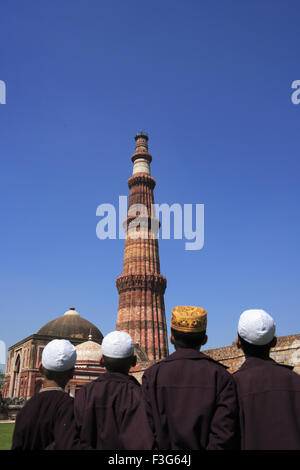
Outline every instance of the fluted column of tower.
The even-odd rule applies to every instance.
[[[119,303],[116,329],[128,332],[131,336],[134,343],[139,345],[146,353],[150,360],[159,360],[168,356],[168,346],[164,299],[164,294],[166,287],[166,278],[160,274],[158,240],[156,236],[159,227],[159,223],[150,207],[154,204],[153,190],[157,181],[150,175],[150,165],[152,158],[148,151],[148,136],[142,133],[135,135],[136,145],[136,150],[132,157],[133,167],[133,175],[127,180],[130,191],[127,218],[124,223],[124,227],[127,228],[123,267],[123,273],[117,278],[116,283],[119,294]]]

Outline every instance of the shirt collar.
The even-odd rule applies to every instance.
[[[41,389],[40,389],[39,393],[49,391],[60,391],[64,392],[66,391],[62,388],[58,386],[57,387],[53,386],[51,387],[45,387]]]
[[[271,358],[270,357],[266,358],[262,358],[254,356],[246,356],[245,360],[240,369],[246,369],[263,365],[267,363],[270,364],[274,365],[278,364]]]
[[[110,380],[120,382],[134,383],[140,385],[138,381],[137,381],[135,377],[128,374],[117,372],[107,372],[105,373],[100,375],[97,380],[100,381],[101,381],[101,379],[107,378]]]
[[[210,357],[195,349],[187,348],[179,348],[167,358],[166,357],[165,361],[170,361],[187,358],[188,359],[211,359]]]

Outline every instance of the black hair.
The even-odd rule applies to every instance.
[[[50,380],[56,382],[60,387],[61,385],[63,389],[64,388],[68,381],[72,378],[74,369],[74,367],[65,371],[55,371],[49,370],[44,367],[42,367],[42,372],[45,378],[50,381]]]
[[[128,373],[130,368],[133,364],[133,360],[134,356],[130,356],[126,358],[113,358],[103,355],[103,359],[104,365],[108,372],[115,372]]]
[[[199,332],[193,333],[184,332],[175,330],[176,329],[171,328],[171,332],[173,336],[177,346],[180,348],[194,348],[202,345],[206,335],[206,331]]]
[[[247,356],[264,357],[269,356],[269,354],[271,347],[273,347],[274,338],[268,343],[265,345],[255,345],[245,341],[239,334],[238,337],[239,338],[241,343],[241,347],[245,355]]]

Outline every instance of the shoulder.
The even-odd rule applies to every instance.
[[[167,362],[165,358],[164,360],[159,361],[154,364],[153,364],[150,366],[144,371],[143,378],[151,375],[154,374]]]
[[[106,372],[97,378],[91,385],[94,387],[110,386],[114,387],[118,384],[120,384],[120,386],[127,386],[140,387],[140,385],[138,381],[137,381],[135,377],[129,374],[125,374],[120,372]]]
[[[150,366],[144,373],[143,378],[150,377],[157,374],[162,370],[168,369],[170,367],[181,367],[180,362],[186,362],[186,364],[193,364],[193,368],[206,368],[218,372],[227,376],[231,376],[228,371],[227,372],[228,367],[221,363],[215,360],[209,356],[201,352],[193,351],[184,351],[184,354],[179,355],[174,353],[167,358],[160,361]]]
[[[72,407],[74,402],[72,397],[67,393],[63,391],[47,391],[43,392],[37,392],[28,400],[20,411],[17,416],[30,413],[28,414],[43,412],[50,407],[57,410],[62,407]]]
[[[23,406],[19,411],[17,414],[16,418],[16,422],[18,422],[20,418],[21,417],[28,412],[30,415],[32,412],[31,410],[37,407],[39,402],[39,400],[38,393],[35,393],[31,398],[27,400]]]
[[[89,396],[98,385],[99,388],[99,378],[98,378],[80,387],[76,392],[75,398],[75,402],[77,402],[80,400],[85,399],[85,397]]]
[[[129,383],[134,387],[140,388],[141,386],[141,385],[138,381],[134,376],[129,376]]]
[[[43,405],[48,403],[52,403],[69,402],[73,403],[73,398],[66,392],[62,390],[50,390],[48,391],[41,391],[34,394],[25,404],[23,408],[28,407],[39,405]]]
[[[291,365],[286,364],[278,363],[274,361],[277,366],[278,364],[278,366],[283,368],[287,371],[288,370],[291,372],[296,373],[292,370],[295,368]]]
[[[73,408],[74,404],[74,398],[70,396],[67,392],[63,391],[53,391],[49,392],[44,392],[40,393],[40,395],[47,394],[47,398],[45,395],[45,397],[41,396],[40,400],[44,400],[46,405],[48,403],[54,406],[58,409],[64,409]]]
[[[61,396],[57,396],[57,411],[63,414],[66,413],[73,412],[74,406],[74,398],[69,395],[68,393],[64,392],[56,392],[61,394]]]
[[[63,390],[51,390],[53,391],[48,391],[42,392],[42,391],[36,394],[37,395],[39,400],[42,401],[46,400],[45,401],[49,400],[54,401],[66,401],[73,402],[73,398],[66,392]]]
[[[289,378],[291,380],[295,382],[295,381],[300,383],[300,375],[298,374],[293,370],[294,368],[293,366],[286,364],[278,363],[272,360],[273,364],[273,368],[275,372],[276,369],[276,375],[283,377]]]
[[[68,403],[73,405],[74,401],[74,398],[70,396],[67,392],[61,392],[61,396],[60,400],[63,402]],[[60,393],[59,391],[58,393]]]
[[[276,362],[272,359],[264,360],[250,357],[250,358],[246,359],[239,369],[232,374],[235,379],[238,379],[242,377],[247,376],[266,374],[286,375],[298,376],[300,381],[300,376],[293,371],[293,366]]]
[[[227,366],[220,362],[207,355],[203,353],[204,359],[206,359],[212,367],[213,364],[217,369],[222,370],[227,372],[228,366]]]
[[[163,359],[165,360],[161,360],[149,366],[145,371],[146,372],[147,372],[157,369],[163,365],[167,362],[167,359]]]
[[[121,387],[140,388],[139,382],[132,376],[119,373],[104,373],[96,379],[80,388],[80,390],[76,394],[75,400],[78,397],[90,396],[90,395],[102,390],[109,388],[114,389]]]
[[[235,387],[234,380],[231,373],[228,371],[228,367],[225,365],[219,362],[208,356],[207,355],[206,361],[202,361],[204,362],[204,367],[209,375],[213,377],[215,377],[214,378],[221,388],[229,385]]]

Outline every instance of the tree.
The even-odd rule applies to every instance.
[[[2,392],[3,387],[4,383],[5,375],[0,369],[0,392]]]

